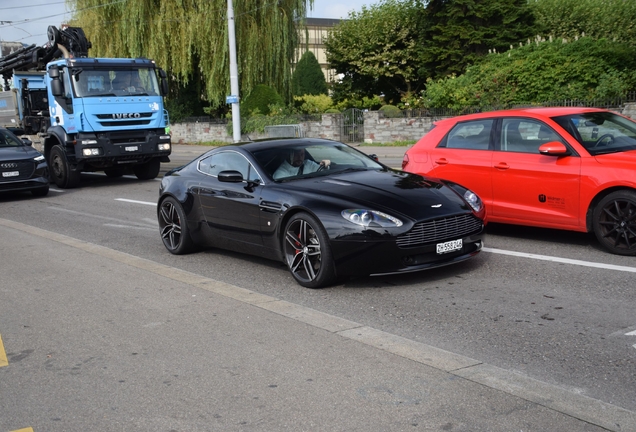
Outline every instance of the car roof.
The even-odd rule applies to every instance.
[[[331,140],[318,138],[268,138],[266,139],[262,139],[246,142],[236,143],[235,146],[238,146],[250,152],[268,149],[302,146],[307,146],[319,144],[343,144],[339,142]]]
[[[530,107],[528,108],[520,108],[485,112],[458,116],[441,120],[436,123],[451,121],[455,122],[476,119],[503,117],[512,117],[517,116],[526,117],[530,116],[531,117],[537,116],[542,117],[553,117],[565,115],[577,114],[593,112],[610,112],[607,110],[597,108],[577,107]]]

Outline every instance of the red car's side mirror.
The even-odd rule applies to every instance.
[[[544,144],[539,147],[539,153],[543,155],[556,156],[562,156],[570,154],[568,149],[563,143],[556,141],[552,141],[554,142],[549,142]]]

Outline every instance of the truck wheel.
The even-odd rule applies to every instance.
[[[50,174],[52,179],[56,185],[62,188],[73,188],[79,186],[80,176],[80,171],[72,171],[67,159],[64,149],[59,145],[55,145],[51,150],[49,157]]]
[[[159,158],[154,158],[149,161],[143,164],[137,165],[133,167],[133,171],[137,178],[141,180],[148,180],[156,178],[158,176],[160,169],[160,162]]]

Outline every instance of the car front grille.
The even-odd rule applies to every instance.
[[[482,229],[483,225],[481,220],[471,214],[460,215],[423,222],[418,223],[408,232],[402,235],[398,236],[396,241],[399,248],[404,248],[415,247],[438,242],[443,241],[462,238],[477,233]]]
[[[33,161],[27,160],[20,160],[18,161],[4,161],[0,162],[0,181],[14,181],[23,180],[31,178],[37,165]],[[4,173],[13,173],[15,172],[19,172],[19,175],[6,177]]]

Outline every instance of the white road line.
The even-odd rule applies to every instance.
[[[156,229],[157,228],[146,227],[127,225],[117,224],[113,224],[105,223],[107,224],[103,224],[103,226],[115,228],[137,229],[142,230],[155,231]]]
[[[557,257],[511,251],[489,248],[484,247],[482,250],[486,252],[513,256],[561,263],[575,265],[612,270],[622,271],[636,273],[636,267],[621,266],[615,265],[591,262]]]
[[[54,192],[62,193],[66,191],[65,190],[61,190],[50,188],[49,187],[49,191]]]
[[[134,200],[127,199],[121,198],[117,198],[116,201],[119,201],[133,203],[147,205],[155,206],[157,205],[156,202],[149,202]]]
[[[636,336],[636,330],[634,331],[632,331],[625,334],[627,336]]]

